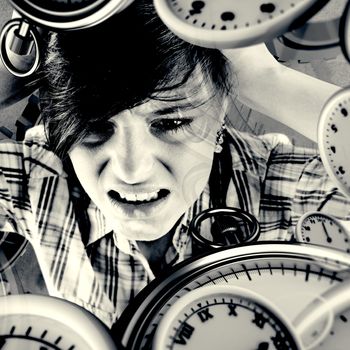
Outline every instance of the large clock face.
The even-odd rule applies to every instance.
[[[223,350],[232,349],[232,344],[235,344],[235,350],[258,349],[296,349],[302,348],[297,335],[293,333],[293,328],[274,305],[259,295],[245,288],[239,288],[231,285],[221,286],[214,285],[192,290],[174,303],[161,321],[155,335],[153,346],[155,350],[169,349],[180,350],[184,348],[190,350],[205,349],[213,349],[218,346]]]
[[[196,348],[206,349],[206,345],[215,342],[220,349],[225,349],[223,339],[225,335],[215,332],[218,323],[222,322],[226,326],[229,321],[235,325],[235,331],[239,336],[235,344],[237,349],[243,349],[246,343],[253,349],[296,349],[295,344],[300,343],[301,347],[319,349],[347,349],[348,321],[350,316],[349,277],[350,256],[335,250],[308,245],[286,244],[256,244],[248,246],[221,250],[180,266],[171,274],[162,280],[151,284],[125,312],[112,330],[114,334],[122,337],[123,344],[128,350],[145,349],[159,350],[165,344],[168,348],[177,349],[180,341],[182,349],[193,349],[192,344],[199,341],[202,345]],[[258,327],[254,326],[261,317],[266,321]],[[284,343],[285,347],[279,347],[277,340]],[[235,315],[229,313],[231,309],[236,310]],[[250,298],[252,292],[258,298]],[[237,289],[243,290],[239,296]],[[228,333],[226,339],[233,335]],[[228,345],[233,343],[229,340]]]

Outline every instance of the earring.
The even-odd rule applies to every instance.
[[[214,152],[217,153],[221,153],[222,149],[223,149],[222,145],[224,141],[224,134],[226,129],[226,125],[225,122],[224,122],[221,127],[218,131],[217,134],[215,147]]]

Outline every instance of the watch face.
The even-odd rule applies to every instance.
[[[38,295],[12,295],[10,296],[0,297],[0,349],[5,350],[32,349],[49,350],[58,350],[62,349],[73,350],[118,350],[104,325],[94,316],[80,307],[67,301],[51,297]]]
[[[51,12],[56,11],[62,13],[62,14],[73,11],[84,10],[93,7],[97,8],[101,3],[105,3],[107,0],[26,0],[25,2],[29,5],[34,7],[39,8],[43,11]]]
[[[171,349],[181,349],[185,348],[189,350],[206,349],[212,349],[218,346],[222,349],[231,349],[234,343],[236,350],[257,349],[297,349],[301,347],[298,337],[293,332],[293,328],[275,306],[259,295],[247,289],[230,286],[208,286],[191,291],[174,303],[160,322],[154,338],[153,344],[154,350]]]
[[[9,0],[16,10],[24,16],[39,25],[48,27],[54,30],[72,30],[81,29],[95,25],[105,20],[111,16],[121,11],[134,0]]]
[[[323,6],[328,1],[306,0],[301,0],[270,2],[263,2],[259,0],[242,1],[236,0],[197,1],[189,0],[154,0],[158,14],[167,26],[183,39],[195,44],[207,47],[226,48],[242,47],[269,40],[289,30],[302,18],[303,24],[313,14]]]
[[[296,227],[296,236],[298,241],[313,244],[320,245],[344,251],[350,254],[350,238],[346,228],[341,222],[332,216],[319,212],[309,212],[302,216],[299,220]]]
[[[323,163],[328,173],[338,187],[343,191],[345,195],[350,196],[350,160],[348,148],[348,140],[350,132],[350,125],[349,121],[350,115],[350,88],[344,88],[333,95],[326,103],[322,110],[319,121],[318,128],[318,146]]]
[[[275,349],[273,339],[279,335],[291,339],[299,338],[302,347],[316,346],[315,349],[347,349],[347,321],[350,316],[350,289],[344,298],[338,298],[342,293],[342,287],[348,288],[350,257],[344,253],[320,247],[294,244],[268,244],[264,243],[221,250],[178,266],[173,272],[163,279],[150,284],[127,309],[112,329],[113,334],[121,336],[123,345],[130,349],[159,349],[164,343],[177,350],[177,342],[185,342],[182,349],[192,349],[191,343],[200,340],[204,350],[207,343],[213,345],[210,335],[216,334],[217,322],[233,322],[237,319],[226,318],[230,309],[231,297],[237,311],[237,317],[242,317],[241,322],[235,323],[235,331],[240,334],[235,343],[238,349],[246,344],[255,349]],[[240,297],[236,295],[235,288],[241,288],[259,296],[248,306],[249,294],[243,292]],[[250,325],[257,316],[263,314],[267,320],[261,328]],[[220,289],[223,285],[233,290],[222,296]],[[219,349],[232,349],[223,346],[221,340],[216,338],[215,343]],[[279,334],[283,323],[290,330]],[[199,296],[189,294],[203,288]],[[258,299],[268,300],[266,304],[259,303]],[[267,307],[264,311],[254,306]],[[210,293],[203,289],[211,286]],[[159,338],[160,333],[167,334],[163,338]],[[294,349],[288,345],[282,349]],[[304,317],[305,311],[311,317]],[[254,346],[249,342],[254,339]]]

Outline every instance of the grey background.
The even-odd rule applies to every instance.
[[[328,59],[316,59],[307,63],[302,63],[295,61],[284,62],[286,65],[321,79],[344,87],[350,85],[350,66],[345,60],[340,50],[334,54],[334,56]],[[249,130],[256,133],[263,133],[271,131],[275,132],[279,131],[288,134],[295,143],[311,146],[315,146],[314,144],[283,125],[242,105],[239,101],[235,101],[232,107],[230,116],[239,129],[245,130]],[[24,255],[20,258],[12,272],[16,279],[22,284],[21,288],[24,292],[45,293],[44,286],[35,257],[31,249],[27,249]],[[27,102],[27,98],[10,106],[0,109],[0,126],[5,126],[11,130],[14,130],[14,124],[16,120],[21,114]],[[332,0],[320,13],[318,18],[323,19],[336,18],[343,10],[347,0]],[[11,18],[12,10],[6,0],[0,0],[0,29],[7,20]],[[4,72],[0,82],[0,105],[4,96],[8,93],[8,89],[13,80],[9,73]],[[0,69],[4,68],[0,64]]]

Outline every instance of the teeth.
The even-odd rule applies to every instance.
[[[120,197],[126,200],[131,202],[140,201],[149,201],[157,198],[159,193],[159,191],[154,191],[156,192],[146,193],[140,193],[136,194],[132,193],[121,193],[119,192]]]

